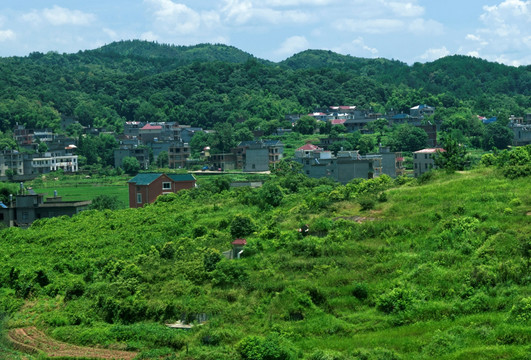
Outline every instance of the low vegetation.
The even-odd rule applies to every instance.
[[[531,221],[531,185],[527,171],[531,146],[484,156],[481,167],[471,171],[431,172],[418,181],[410,178],[354,180],[344,186],[325,180],[311,179],[288,169],[275,175],[261,188],[228,189],[221,186],[206,186],[160,197],[156,203],[139,209],[89,210],[71,218],[40,219],[27,230],[12,228],[0,231],[0,308],[4,338],[9,330],[36,327],[47,336],[72,345],[137,353],[137,359],[403,359],[529,358],[531,338]],[[244,236],[248,242],[239,260],[227,260],[222,254],[236,237]],[[15,358],[20,354],[3,340],[0,344],[0,356]],[[190,330],[169,329],[165,324],[180,321],[194,325]]]

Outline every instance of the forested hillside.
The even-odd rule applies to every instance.
[[[222,177],[194,189],[160,197],[157,202],[140,209],[87,211],[75,216],[37,220],[28,230],[13,228],[0,231],[0,312],[5,314],[2,334],[35,333],[34,325],[55,339],[78,345],[136,352],[139,359],[431,359],[528,359],[531,351],[531,279],[530,275],[531,189],[529,166],[531,150],[530,146],[483,157],[483,167],[470,172],[433,172],[418,179],[384,177],[368,180],[355,180],[345,185],[309,178],[288,169],[278,173],[261,188],[230,189]],[[240,259],[230,260],[221,255],[236,237],[248,240]],[[180,320],[196,325],[190,330],[169,329],[163,325]],[[0,341],[0,357],[18,358],[17,352]],[[26,344],[26,348],[35,346],[28,338]]]
[[[58,129],[60,115],[74,116],[85,126],[106,126],[112,130],[120,130],[125,120],[172,121],[210,128],[218,122],[235,123],[244,119],[246,128],[253,130],[281,125],[286,113],[307,113],[317,108],[335,105],[354,105],[378,112],[395,111],[407,112],[410,107],[423,103],[437,107],[438,117],[463,116],[463,110],[484,116],[497,116],[505,121],[510,114],[520,116],[531,111],[531,70],[530,66],[516,68],[463,56],[448,57],[431,63],[408,66],[400,62],[381,59],[360,59],[324,51],[306,51],[277,64],[261,60],[239,50],[225,45],[203,45],[180,47],[137,41],[127,41],[107,45],[99,49],[71,54],[33,53],[26,57],[1,58],[0,66],[0,131],[10,131],[17,122],[32,127]]]

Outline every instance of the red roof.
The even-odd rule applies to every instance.
[[[424,153],[428,154],[435,153],[438,151],[440,152],[444,152],[446,151],[442,148],[426,148],[428,149],[424,149],[414,152],[415,153]]]
[[[246,245],[247,243],[245,239],[244,239],[239,238],[235,240],[230,244],[235,245]]]
[[[344,124],[346,121],[346,119],[333,119],[332,121],[331,119],[331,124],[334,125]]]
[[[323,149],[319,147],[310,143],[308,143],[303,146],[297,149],[297,151],[303,150],[304,151],[322,150]]]
[[[163,127],[159,125],[155,125],[147,124],[140,130],[161,130],[162,128]]]

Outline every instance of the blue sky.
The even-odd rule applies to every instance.
[[[1,1],[0,6],[0,56],[24,56],[34,51],[67,53],[96,48],[108,43],[124,39],[143,39],[178,45],[193,45],[199,43],[221,43],[231,45],[264,59],[279,61],[305,49],[323,49],[360,57],[397,59],[408,63],[432,61],[440,57],[453,54],[470,55],[515,66],[531,64],[531,0],[276,0],[90,0],[25,0],[21,1]]]

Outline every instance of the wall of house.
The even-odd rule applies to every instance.
[[[245,155],[245,162],[244,171],[250,172],[255,171],[265,171],[269,170],[269,150],[266,146],[262,148],[247,148]]]
[[[415,177],[417,177],[430,170],[434,168],[435,168],[435,166],[433,156],[435,154],[421,153],[414,153],[413,156],[413,161],[414,173]]]

